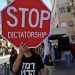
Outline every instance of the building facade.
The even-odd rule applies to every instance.
[[[75,22],[75,0],[69,0],[70,2],[71,12],[73,16],[74,24]]]
[[[72,14],[71,1],[69,0],[53,0],[51,1],[53,6],[52,7],[52,12],[51,25],[51,35],[60,34],[66,34],[64,35],[69,36],[70,42],[70,43],[75,44],[75,23],[74,14]],[[74,1],[73,3],[75,4],[75,0]]]
[[[75,56],[75,0],[51,0],[52,4],[52,12],[51,16],[52,14],[51,19],[51,35],[58,35],[59,37],[60,33],[62,35],[63,33],[65,38],[66,36],[69,37],[70,43],[72,49],[71,49]]]

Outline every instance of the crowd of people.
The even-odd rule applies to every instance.
[[[35,52],[34,48],[30,48],[30,50],[27,45],[28,44],[25,44],[22,42],[19,48],[19,55],[17,52],[15,48],[13,47],[11,48],[10,57],[10,72],[11,74],[9,75],[39,75],[37,74],[44,75],[51,75],[51,71],[53,67],[54,65],[55,67],[55,52],[53,47],[51,43],[48,43],[49,49],[46,55],[44,57],[44,43],[41,44],[41,54],[40,55]]]

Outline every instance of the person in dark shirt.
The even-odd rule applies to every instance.
[[[17,58],[13,65],[13,72],[17,75],[38,75],[39,71],[40,73],[40,75],[45,75],[44,70],[44,65],[40,56],[34,52],[33,53],[33,49],[29,49],[26,44],[22,44],[24,43],[22,42],[19,49],[19,53]]]
[[[17,53],[17,52],[14,48],[13,46],[11,49],[10,56],[10,60],[9,58],[10,64],[10,71],[12,71],[12,68],[14,63],[16,59],[18,54]]]

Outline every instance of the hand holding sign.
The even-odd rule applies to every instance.
[[[21,56],[26,52],[28,51],[28,47],[26,43],[24,45],[23,41],[20,45],[19,50],[19,55]]]

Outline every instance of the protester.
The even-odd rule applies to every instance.
[[[51,44],[53,43],[50,43],[50,48],[49,48],[51,56],[52,61],[54,66],[55,66],[55,53],[54,46],[56,46]]]
[[[40,55],[42,59],[43,62],[44,58],[44,43],[42,41],[40,51]]]
[[[72,55],[70,50],[66,50],[65,52],[64,50],[64,61],[65,65],[67,68],[71,68],[72,66]]]
[[[46,54],[44,61],[45,67],[45,71],[46,75],[52,75],[52,72],[53,64],[50,53],[50,49],[47,55]]]
[[[47,54],[49,50],[48,39],[47,37],[43,42],[44,44],[44,57],[43,60]]]
[[[40,72],[40,75],[45,75],[44,70],[44,65],[40,56],[34,52],[33,53],[33,49],[28,48],[27,44],[25,44],[22,42],[19,49],[19,53],[17,58],[13,65],[13,72],[17,75],[38,75],[38,72]]]
[[[10,60],[9,58],[10,64],[10,73],[13,73],[12,68],[14,63],[16,59],[18,54],[17,53],[17,52],[14,48],[13,46],[10,53]]]

